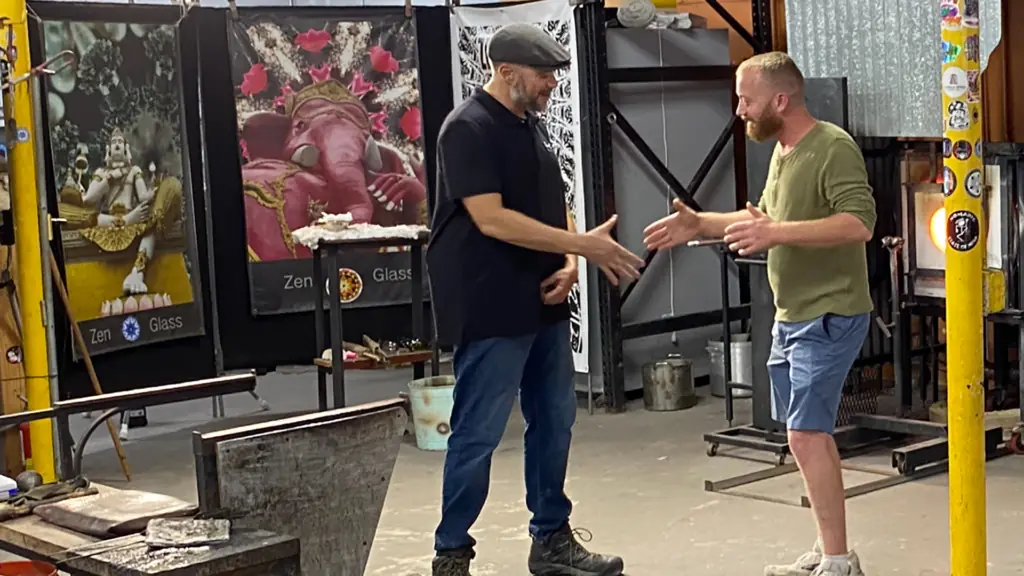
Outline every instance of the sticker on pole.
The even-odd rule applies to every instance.
[[[978,71],[975,70],[966,72],[967,82],[967,103],[977,103],[981,101],[980,79]]]
[[[965,131],[970,125],[970,120],[966,104],[960,100],[956,100],[949,103],[947,109],[949,117],[948,122],[949,129],[953,131]]]
[[[952,156],[953,146],[952,141],[947,138],[943,138],[943,158],[949,158]]]
[[[979,158],[983,158],[983,148],[982,139],[979,138],[975,143],[975,155]]]
[[[943,59],[943,64],[950,64],[956,61],[956,59],[961,55],[961,47],[956,44],[946,41],[942,41],[941,43]]]
[[[966,140],[960,140],[955,143],[953,150],[953,155],[957,160],[964,161],[970,158],[972,153],[972,145]]]
[[[965,94],[968,90],[967,73],[960,67],[952,66],[943,71],[942,79],[943,93],[951,98],[959,98]]]
[[[961,14],[959,9],[957,0],[941,0],[940,7],[940,12],[942,20],[942,27],[947,30],[959,30],[961,27]]]
[[[966,27],[976,28],[979,27],[979,0],[963,0],[962,25]]]
[[[976,34],[968,36],[964,42],[964,50],[966,59],[970,62],[979,62],[980,52],[980,39],[979,35]]]
[[[945,196],[951,196],[955,190],[957,185],[957,179],[956,175],[949,166],[944,167],[943,183]]]
[[[980,229],[978,219],[972,212],[961,210],[951,213],[947,220],[947,241],[949,246],[954,250],[961,252],[966,252],[978,245]]]
[[[16,139],[18,143],[24,143],[29,141],[29,131],[25,128],[18,128],[16,132]]]
[[[982,193],[982,175],[980,169],[973,169],[967,176],[964,183],[965,189],[970,196],[974,198],[980,198]]]

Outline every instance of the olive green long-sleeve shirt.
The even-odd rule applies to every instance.
[[[758,207],[775,221],[803,221],[821,219],[840,213],[849,213],[861,220],[869,231],[873,231],[877,218],[875,205],[863,157],[859,147],[849,134],[834,124],[818,120],[816,125],[788,154],[782,155],[778,144],[773,154],[766,185]],[[768,255],[768,275],[776,306],[776,320],[786,322],[804,322],[829,313],[848,316],[869,312],[873,309],[868,280],[865,244],[858,242],[835,247],[812,247],[781,245],[770,249]]]

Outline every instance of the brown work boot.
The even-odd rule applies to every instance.
[[[823,555],[820,541],[816,541],[811,551],[805,553],[792,563],[787,565],[770,565],[765,568],[764,576],[811,576],[821,563]]]

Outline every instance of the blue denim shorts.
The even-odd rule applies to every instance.
[[[772,414],[777,421],[785,422],[788,430],[803,430],[830,433],[834,432],[845,380],[864,343],[870,324],[870,314],[847,316],[826,314],[806,322],[776,322],[773,328],[773,344],[768,363],[773,395]]]

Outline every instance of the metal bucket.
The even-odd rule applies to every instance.
[[[731,382],[753,385],[752,345],[748,334],[732,334],[731,339]],[[725,397],[726,391],[724,373],[724,343],[720,340],[709,341],[706,350],[710,357],[710,374],[711,394],[716,397]],[[747,390],[739,390],[733,389],[733,398],[747,398],[751,396],[751,392]]]
[[[412,417],[413,417],[416,442],[419,449],[429,451],[445,451],[451,431],[450,420],[454,401],[453,397],[455,378],[451,376],[439,376],[414,380],[408,384]]]
[[[692,362],[677,355],[670,355],[664,360],[643,364],[642,371],[643,396],[645,408],[650,411],[674,411],[690,408],[697,404],[697,398],[695,391]]]

